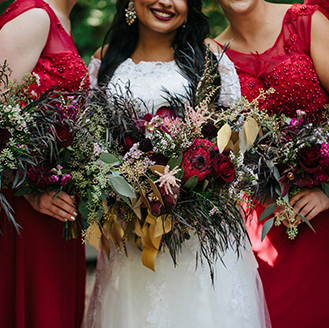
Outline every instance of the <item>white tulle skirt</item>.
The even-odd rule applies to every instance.
[[[249,245],[242,249],[239,258],[233,250],[228,250],[223,257],[224,265],[221,261],[217,261],[215,269],[215,283],[213,287],[207,265],[196,268],[196,260],[197,238],[191,238],[184,246],[178,260],[178,266],[174,267],[173,262],[168,252],[158,254],[156,262],[155,272],[143,266],[140,251],[132,245],[127,245],[128,251],[128,256],[114,251],[109,261],[103,249],[100,251],[96,273],[96,280],[93,293],[84,320],[83,328],[210,328],[266,328],[271,326],[267,312],[262,285],[257,268],[257,263]]]

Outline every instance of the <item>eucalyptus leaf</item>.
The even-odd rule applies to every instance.
[[[170,169],[171,170],[172,170],[177,166],[179,166],[179,163],[177,159],[173,157],[169,160],[169,161],[167,165],[169,165]]]
[[[323,190],[327,197],[329,197],[329,183],[322,183],[321,186]]]
[[[196,175],[193,176],[187,180],[185,184],[183,185],[183,189],[188,190],[193,190],[197,184],[198,180],[198,176]]]
[[[270,219],[266,221],[263,225],[262,232],[261,240],[262,242],[269,231],[272,227],[274,222],[274,218],[270,218]]]
[[[308,221],[305,217],[298,213],[298,215],[302,221],[306,223],[312,230],[315,234],[316,233],[314,229],[309,220]]]
[[[118,160],[114,155],[113,155],[109,153],[102,153],[99,159],[105,163],[109,164],[113,164],[119,161]]]
[[[115,191],[117,193],[123,196],[129,197],[131,198],[136,197],[134,191],[133,187],[129,184],[126,181],[123,177],[119,176],[110,177],[109,182],[112,187]]]
[[[273,168],[273,174],[276,180],[277,180],[278,182],[281,177],[279,171],[275,165]]]
[[[132,207],[131,203],[128,197],[118,194],[119,197],[130,207]]]
[[[21,187],[16,191],[14,195],[18,197],[30,193],[31,189],[30,191],[30,187],[26,186],[23,186]]]
[[[259,220],[260,222],[266,218],[273,213],[275,209],[276,203],[271,203],[273,204],[268,205],[262,213],[260,217],[259,216]]]

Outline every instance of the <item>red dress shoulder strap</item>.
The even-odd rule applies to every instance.
[[[47,42],[43,50],[43,54],[62,53],[60,52],[72,51],[77,52],[74,43],[72,36],[68,34],[65,30],[54,12],[48,4],[42,0],[17,0],[11,4],[2,15],[0,18],[0,29],[7,23],[15,18],[20,15],[32,9],[36,8],[40,8],[46,11],[49,16],[50,20],[50,29],[48,37]]]

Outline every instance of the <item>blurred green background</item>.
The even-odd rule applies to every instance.
[[[86,62],[88,64],[94,51],[102,45],[103,39],[109,27],[114,14],[116,0],[79,0],[73,9],[71,15],[73,36],[78,50],[80,54]],[[214,5],[215,1],[213,0],[203,0],[205,14],[209,17],[211,29],[211,37],[217,36],[227,25],[227,21],[220,8],[218,5]],[[0,4],[0,14],[2,13],[13,0]],[[281,1],[270,1],[273,2],[283,2],[287,3],[298,2],[302,3],[303,0],[285,0]]]

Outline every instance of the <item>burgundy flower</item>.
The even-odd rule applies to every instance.
[[[202,128],[201,132],[204,137],[208,139],[211,139],[216,137],[218,132],[218,130],[214,124],[210,122],[207,122]]]
[[[162,154],[160,153],[154,153],[152,154],[151,155],[151,160],[156,162],[156,164],[162,165],[166,165],[168,163],[169,159]]]
[[[181,181],[185,182],[194,175],[198,175],[198,182],[203,181],[211,171],[213,161],[212,156],[212,152],[210,149],[214,144],[208,140],[204,139],[195,139],[190,147],[183,155],[182,164],[181,166],[184,170],[184,175]]]
[[[174,113],[171,107],[165,106],[163,106],[159,108],[156,113],[157,116],[166,117],[170,117],[168,118],[174,117]]]
[[[74,139],[74,135],[70,130],[69,126],[66,124],[56,124],[54,127],[55,129],[57,141],[57,144],[59,148],[65,148],[71,145]]]
[[[290,189],[293,185],[297,185],[303,187],[307,187],[311,188],[313,185],[313,179],[308,175],[304,175],[304,176],[300,173],[298,173],[298,168],[294,168],[294,167],[290,165],[281,173],[283,174],[279,180],[277,181],[282,184],[281,185],[281,189],[282,197],[283,197],[288,193]]]
[[[139,149],[144,152],[148,152],[153,150],[153,146],[152,141],[148,138],[144,138],[144,139],[140,141],[139,145]]]
[[[120,144],[123,148],[124,149],[124,153],[128,152],[130,148],[131,148],[134,143],[136,143],[135,139],[130,135],[126,135],[124,138],[124,139]]]
[[[153,117],[153,115],[149,113],[147,113],[147,115],[146,113],[140,121],[139,120],[139,125],[144,134],[145,134],[146,127],[146,123],[150,122]]]
[[[176,206],[177,200],[177,195],[180,189],[179,187],[172,187],[173,194],[167,194],[164,187],[158,187],[164,203],[164,206],[169,208],[173,208]],[[152,213],[157,216],[160,215],[160,212],[162,205],[158,197],[154,195],[153,191],[152,190],[148,196],[148,199],[150,204]]]
[[[326,183],[328,180],[328,175],[325,171],[323,167],[320,167],[318,172],[313,177],[315,187],[316,186],[321,184],[322,183]]]
[[[312,144],[314,145],[303,147],[298,153],[299,158],[300,156],[300,164],[305,171],[311,173],[315,173],[314,169],[317,168],[321,155],[320,151],[321,149],[321,145],[317,144]]]
[[[224,151],[223,153],[216,154],[213,160],[212,171],[213,176],[215,180],[215,183],[219,185],[223,185],[227,183],[231,183],[235,178],[236,176],[236,172],[234,164],[231,161],[228,155],[229,151],[228,152]]]
[[[6,129],[1,129],[0,127],[0,151],[1,151],[5,148],[7,143],[9,140],[11,136],[11,133]]]

